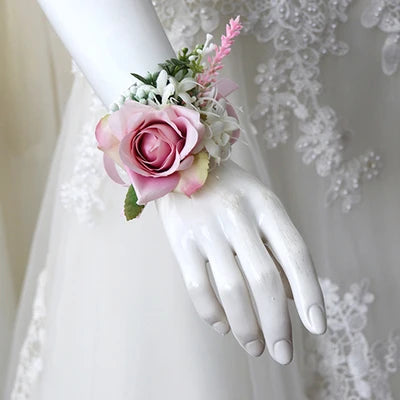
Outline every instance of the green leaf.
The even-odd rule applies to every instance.
[[[158,71],[152,74],[152,80],[155,85],[156,88],[156,82],[158,77],[160,73],[160,71]]]
[[[145,84],[149,84],[148,79],[147,79],[140,75],[135,73],[131,73],[132,77],[133,76],[137,79]]]
[[[137,202],[137,196],[135,191],[132,185],[131,185],[128,190],[125,200],[124,205],[124,213],[127,221],[134,219],[140,215],[143,210],[145,206],[143,205],[138,205]]]

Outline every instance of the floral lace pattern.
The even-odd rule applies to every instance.
[[[368,289],[367,281],[351,285],[349,290],[340,298],[339,288],[328,279],[323,279],[321,283],[325,298],[328,322],[328,330],[325,335],[318,337],[307,337],[306,346],[306,364],[314,375],[311,381],[313,385],[309,387],[308,393],[309,399],[340,400],[392,400],[393,398],[389,384],[389,377],[400,369],[400,335],[391,333],[387,340],[378,341],[370,345],[364,332],[367,324],[367,314],[369,305],[374,301],[374,296]]]
[[[359,156],[349,159],[344,158],[344,141],[348,135],[340,125],[335,110],[329,106],[320,103],[319,98],[322,88],[319,78],[321,58],[327,54],[338,56],[345,55],[349,49],[347,44],[337,39],[336,32],[338,25],[347,21],[347,10],[353,0],[244,0],[230,1],[226,0],[178,1],[154,0],[156,8],[172,42],[177,46],[192,45],[197,34],[212,30],[218,27],[221,16],[241,15],[244,31],[254,36],[259,43],[272,44],[274,53],[268,62],[259,65],[254,82],[259,86],[256,109],[252,116],[252,120],[256,127],[255,132],[261,132],[269,148],[273,148],[288,141],[291,119],[296,119],[301,133],[295,145],[296,150],[301,153],[304,164],[314,164],[318,176],[329,178],[330,182],[326,197],[326,205],[339,201],[342,209],[345,213],[361,200],[361,185],[377,176],[381,166],[380,156],[369,150]]]
[[[25,340],[22,346],[19,357],[19,361],[14,384],[13,390],[11,394],[10,400],[30,400],[33,387],[43,367],[42,356],[41,350],[45,339],[45,326],[46,313],[45,290],[47,279],[47,269],[43,269],[39,276],[32,311],[32,316]]]
[[[337,39],[336,30],[339,24],[347,21],[346,12],[351,0],[329,0],[328,1],[286,2],[277,2],[276,6],[268,10],[269,22],[269,29],[261,39],[258,33],[259,40],[266,41],[274,40],[274,56],[265,64],[259,65],[255,81],[259,88],[258,102],[252,119],[263,133],[268,146],[272,148],[288,140],[291,116],[297,119],[300,135],[295,144],[296,150],[302,153],[302,159],[305,164],[314,164],[318,175],[322,177],[331,177],[325,203],[330,204],[338,199],[341,203],[343,212],[348,212],[361,198],[361,184],[378,175],[380,163],[379,157],[372,151],[350,160],[344,160],[344,140],[347,133],[340,127],[335,109],[320,103],[319,98],[322,88],[319,78],[321,58],[326,54],[338,56],[345,55],[349,50],[347,44]]]
[[[382,48],[382,68],[385,74],[390,75],[394,74],[397,70],[400,62],[400,0],[369,0],[369,4],[364,11],[361,20],[362,24],[367,28],[378,27],[383,32],[388,34]]]
[[[104,209],[104,203],[98,193],[101,184],[105,176],[102,166],[102,153],[97,149],[97,145],[94,134],[95,127],[98,121],[105,111],[104,107],[93,91],[91,94],[91,103],[88,113],[88,119],[84,122],[80,133],[77,137],[78,142],[75,151],[75,161],[72,173],[68,180],[62,183],[60,187],[60,197],[62,205],[68,210],[73,211],[80,222],[93,224],[93,214],[96,209],[100,211]],[[81,79],[84,79],[81,73],[73,63],[73,73]]]

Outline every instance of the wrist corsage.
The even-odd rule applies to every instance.
[[[239,34],[242,27],[238,18],[230,20],[219,46],[212,43],[212,36],[208,34],[204,44],[198,45],[190,52],[186,47],[179,52],[177,58],[170,59],[159,65],[159,70],[145,77],[132,73],[137,80],[110,108],[110,113],[106,115],[98,122],[95,133],[99,149],[104,152],[104,166],[107,173],[115,182],[129,187],[125,202],[124,212],[127,220],[135,219],[141,212],[147,202],[157,199],[173,191],[190,196],[197,191],[205,184],[210,168],[229,158],[231,146],[239,136],[240,130],[238,119],[233,107],[226,98],[233,91],[237,88],[236,84],[226,79],[217,79],[219,72],[223,67],[222,61],[230,52],[234,40]],[[122,178],[121,171],[126,171],[128,183]]]

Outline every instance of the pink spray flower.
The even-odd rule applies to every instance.
[[[117,171],[115,163],[124,168],[128,175],[138,197],[138,204],[145,204],[150,201],[157,199],[174,190],[181,191],[189,196],[199,189],[204,185],[208,172],[208,157],[204,157],[202,141],[205,129],[198,112],[182,106],[173,105],[158,109],[132,101],[128,101],[117,111],[102,118],[96,128],[96,137],[100,148],[104,153],[104,160],[105,168],[110,177],[120,184],[124,183]]]
[[[230,54],[232,46],[234,42],[236,37],[240,34],[242,27],[240,20],[240,16],[238,16],[234,19],[230,19],[229,23],[226,26],[226,33],[221,38],[221,45],[216,48],[214,57],[208,57],[208,66],[197,78],[197,82],[201,85],[206,86],[210,84],[215,83],[217,76],[219,72],[223,67],[223,59]]]

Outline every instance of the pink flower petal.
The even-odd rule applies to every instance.
[[[182,161],[181,162],[179,166],[178,171],[184,170],[188,168],[192,165],[195,158],[193,155],[191,155],[187,157]]]
[[[175,150],[175,153],[171,153],[165,160],[162,166],[158,169],[157,174],[157,176],[167,176],[175,172],[179,167],[180,163],[180,159],[179,154],[177,150]]]
[[[199,112],[190,109],[186,107],[180,106],[170,106],[165,109],[174,121],[177,117],[182,117],[188,120],[197,131],[198,133],[197,143],[194,149],[193,148],[193,153],[197,153],[204,147],[202,143],[202,139],[205,132],[205,128],[201,121]]]
[[[207,152],[203,151],[195,155],[193,163],[190,168],[184,170],[180,172],[180,179],[178,184],[175,189],[176,192],[180,192],[186,194],[184,195],[190,196],[202,187],[207,179],[209,166],[209,157]]]
[[[163,141],[158,138],[155,134],[147,132],[143,132],[140,137],[138,137],[135,143],[137,153],[146,160],[146,164],[150,165],[154,169],[160,168],[172,150],[172,146]]]
[[[175,122],[177,126],[181,132],[185,132],[186,134],[184,145],[181,151],[180,150],[180,155],[182,159],[186,157],[193,149],[199,141],[199,133],[188,120],[182,117],[178,117]]]
[[[154,110],[152,107],[135,102],[131,101],[126,103],[117,111],[111,114],[109,121],[109,125],[115,137],[116,137],[121,141],[125,135],[134,130],[140,127],[144,120],[144,116],[146,112],[149,113]]]
[[[126,185],[126,183],[120,176],[117,170],[116,165],[114,161],[108,154],[104,153],[103,157],[103,161],[105,170],[111,179],[115,181],[117,183],[121,185]]]
[[[134,133],[126,136],[121,142],[119,148],[119,154],[123,163],[130,169],[143,176],[156,176],[164,177],[172,174],[178,169],[180,162],[180,157],[177,150],[173,150],[163,161],[162,165],[158,168],[150,168],[150,165],[146,166],[146,161],[142,159],[140,155],[138,155],[136,149],[132,149],[132,143],[134,139]]]
[[[169,106],[164,109],[170,116],[174,120],[178,117],[183,117],[190,121],[193,125],[193,126],[197,128],[201,126],[202,126],[202,124],[200,120],[200,116],[199,112],[196,111],[183,106],[173,105],[174,106]]]
[[[151,176],[150,172],[144,170],[142,166],[138,161],[135,155],[132,154],[132,144],[135,134],[129,134],[124,137],[120,144],[119,149],[119,154],[122,161],[128,168],[134,171],[139,174],[146,176]]]
[[[138,174],[128,168],[125,168],[129,176],[138,198],[137,204],[143,205],[150,201],[160,198],[174,190],[179,181],[179,173],[175,173],[166,177],[146,177]]]
[[[99,121],[96,127],[95,132],[96,139],[99,145],[99,148],[103,151],[107,150],[108,149],[114,145],[117,141],[117,140],[113,135],[109,125],[109,120],[110,114],[107,114]]]
[[[220,96],[225,97],[226,97],[234,91],[238,89],[239,86],[233,81],[229,79],[225,78],[221,78],[216,81],[215,86],[217,91]]]
[[[171,122],[167,123],[163,123],[159,122],[161,123],[154,123],[149,126],[150,127],[145,128],[146,131],[153,132],[163,140],[170,143],[174,144],[181,139],[179,129],[175,124]]]

